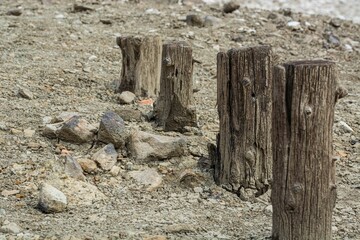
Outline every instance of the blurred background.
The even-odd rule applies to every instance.
[[[337,18],[352,20],[357,23],[360,23],[360,0],[234,0],[242,5],[241,6],[269,9],[290,8],[295,11],[302,12],[309,14],[324,14],[328,15],[332,17],[339,17]],[[221,4],[225,2],[229,2],[229,0],[201,0],[204,2],[211,4]]]

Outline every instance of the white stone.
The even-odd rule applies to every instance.
[[[21,227],[19,227],[16,223],[10,222],[5,224],[0,228],[0,232],[4,233],[17,234],[21,232],[22,231]]]
[[[341,130],[346,133],[352,133],[353,131],[353,130],[347,123],[343,121],[339,121],[338,125]]]
[[[117,160],[117,155],[118,155],[115,149],[113,144],[108,144],[103,148],[101,149],[92,156],[92,159],[97,162],[102,169],[107,170],[111,170],[112,167],[116,164]]]
[[[47,183],[43,183],[40,189],[39,200],[39,207],[42,211],[46,213],[61,212],[65,211],[67,206],[67,198],[64,193]]]
[[[292,30],[300,30],[301,28],[301,23],[297,21],[291,21],[287,23],[287,27],[291,29]]]

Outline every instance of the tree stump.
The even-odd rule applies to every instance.
[[[195,107],[193,104],[193,82],[192,78],[193,70],[192,48],[185,42],[171,42],[163,45],[160,90],[159,98],[155,104],[155,113],[158,124],[163,127],[165,131],[182,131],[185,126],[197,127],[197,121]]]
[[[238,49],[231,49],[226,53],[220,52],[217,57],[217,93],[218,109],[220,124],[220,131],[217,140],[217,156],[215,162],[215,169],[214,176],[216,183],[239,195],[242,199],[246,200],[250,197],[259,196],[267,191],[271,181],[272,165],[271,127],[272,99],[272,52],[270,47],[266,46],[260,46]]]
[[[278,66],[274,68],[273,151],[273,175],[272,194],[273,216],[273,239],[280,240],[319,240],[331,240],[331,229],[332,213],[336,198],[335,171],[335,163],[332,157],[333,150],[332,145],[332,134],[335,102],[340,98],[346,96],[346,91],[336,85],[337,74],[334,62],[322,61],[297,61]]]
[[[133,37],[117,37],[117,43],[121,49],[122,53],[122,69],[120,82],[116,92],[130,91],[131,92],[138,96],[149,97],[153,97],[158,96],[159,90],[161,67],[161,63],[162,41],[160,36],[153,36],[143,37],[135,36]]]

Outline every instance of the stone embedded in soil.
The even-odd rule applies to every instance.
[[[157,188],[161,185],[162,181],[162,176],[159,174],[158,174],[157,170],[152,168],[148,168],[148,169],[141,171],[136,171],[130,172],[130,176],[136,180],[139,183],[145,186],[148,191],[151,191]]]
[[[120,104],[130,104],[134,102],[136,97],[137,96],[133,93],[129,91],[123,91],[122,93],[117,95],[117,99]]]
[[[60,130],[58,130],[58,138],[65,141],[73,143],[78,143],[78,144],[92,141],[94,138],[94,133],[96,130],[93,125],[89,124],[85,119],[81,118],[78,116],[74,116],[64,123]]]
[[[331,19],[330,23],[332,26],[337,28],[341,26],[341,20],[338,18],[335,18]]]
[[[180,185],[187,188],[193,189],[200,186],[204,181],[204,177],[193,171],[189,169],[187,169],[180,173],[179,178]]]
[[[156,235],[154,236],[148,236],[144,237],[144,240],[167,240],[167,237],[163,235]]]
[[[129,142],[129,150],[133,158],[139,161],[152,160],[159,160],[168,159],[174,157],[179,157],[185,154],[187,145],[185,139],[181,137],[173,137],[157,135],[148,133],[141,131],[136,131],[131,134]]]
[[[16,224],[17,223],[5,221],[3,224],[4,225],[0,228],[0,232],[5,233],[13,234],[17,234],[21,232],[22,232],[22,231],[21,227]]]
[[[129,136],[129,134],[127,130],[124,122],[122,118],[114,112],[105,112],[101,119],[99,128],[98,133],[98,140],[105,143],[111,143],[117,148],[123,148],[125,145]]]
[[[6,190],[6,189],[2,191],[1,194],[2,196],[6,197],[20,193],[20,191],[18,190]]]
[[[73,178],[84,181],[86,179],[83,173],[83,170],[81,166],[76,159],[71,156],[72,155],[67,155],[65,158],[65,174],[70,177]]]
[[[345,133],[351,133],[355,131],[347,124],[347,123],[343,121],[339,121],[339,123],[337,124],[340,130]]]
[[[137,109],[127,108],[122,108],[120,109],[116,109],[115,111],[124,121],[135,122],[139,122],[143,121],[143,115],[141,111]]]
[[[35,135],[35,130],[30,129],[26,129],[22,132],[24,132],[24,137],[29,138],[33,137],[34,133]]]
[[[338,37],[332,33],[327,33],[326,35],[325,33],[325,37],[327,41],[327,43],[328,43],[333,46],[336,47],[340,46],[341,43],[339,37]]]
[[[238,9],[239,9],[240,5],[234,2],[235,1],[231,1],[229,2],[225,4],[224,4],[223,8],[223,12],[226,13],[231,13]]]
[[[98,163],[100,167],[104,170],[111,170],[112,167],[116,164],[117,160],[118,153],[117,153],[113,144],[108,144],[97,152],[92,156],[92,159]]]
[[[79,161],[78,162],[82,169],[87,173],[91,174],[96,173],[98,169],[97,166],[96,162],[90,159],[82,158],[77,160]]]
[[[187,25],[192,26],[203,27],[205,23],[203,18],[201,16],[193,14],[191,14],[186,16],[186,21]]]
[[[301,28],[301,23],[297,21],[291,21],[287,23],[287,27],[292,30],[300,30]]]
[[[113,166],[110,171],[110,174],[115,177],[116,175],[117,177],[120,172],[121,168],[117,166]]]
[[[49,184],[45,183],[43,183],[40,189],[39,198],[39,204],[38,202],[39,209],[45,213],[56,213],[65,211],[67,206],[67,197],[59,190]]]
[[[52,119],[50,123],[56,123],[65,122],[72,118],[72,117],[76,116],[80,116],[80,114],[76,112],[61,112],[60,114]]]
[[[63,124],[61,123],[56,123],[54,124],[46,124],[42,130],[42,136],[52,139],[58,138],[57,137],[58,131],[60,130]]]
[[[206,16],[204,22],[204,26],[207,27],[212,26],[216,26],[220,24],[221,24],[222,20],[219,18],[212,16]]]
[[[21,9],[10,9],[12,10],[8,10],[6,13],[6,15],[16,16],[20,16],[22,13]]]
[[[33,93],[29,90],[25,88],[20,88],[18,92],[21,97],[26,99],[31,100],[34,98]]]
[[[194,225],[190,224],[172,224],[174,225],[167,226],[165,229],[166,232],[175,234],[176,233],[185,233],[196,232],[196,227]]]

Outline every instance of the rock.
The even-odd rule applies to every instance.
[[[52,139],[54,139],[58,137],[58,132],[61,128],[63,124],[64,123],[58,123],[54,124],[46,124],[42,130],[42,135],[45,137]]]
[[[83,173],[83,170],[79,163],[78,163],[76,159],[74,159],[71,155],[67,155],[65,161],[65,174],[70,177],[80,180],[85,181],[86,178],[85,177]]]
[[[113,144],[108,144],[97,152],[92,156],[92,159],[99,164],[100,167],[104,170],[111,170],[112,167],[116,164],[118,155],[115,149]]]
[[[202,193],[203,192],[203,188],[201,187],[194,187],[193,189],[195,193]]]
[[[122,118],[118,116],[115,112],[105,112],[101,119],[99,128],[98,133],[98,140],[105,143],[112,143],[115,147],[116,148],[124,148],[125,144],[127,142],[129,135],[129,133],[126,129],[125,124]]]
[[[203,18],[201,16],[193,14],[191,14],[186,16],[186,21],[187,25],[192,26],[203,27],[205,23]]]
[[[287,23],[287,27],[292,30],[300,30],[301,28],[301,23],[297,21],[291,21]]]
[[[270,13],[267,18],[270,19],[272,19],[273,20],[278,18],[278,15],[275,13]]]
[[[343,121],[339,121],[338,125],[341,130],[346,133],[352,133],[353,131],[353,130],[347,123]]]
[[[220,24],[221,24],[222,20],[219,18],[212,16],[206,16],[204,20],[204,26],[207,27],[212,26],[216,26]]]
[[[93,205],[97,201],[101,201],[107,199],[107,197],[95,186],[87,182],[81,181],[71,178],[65,179],[58,179],[51,182],[62,188],[65,195],[66,194],[68,202],[68,207],[81,206],[89,206]]]
[[[59,115],[52,119],[50,123],[59,123],[68,121],[70,119],[75,116],[80,116],[80,114],[76,112],[63,112],[59,114]]]
[[[191,170],[187,169],[180,173],[179,177],[179,181],[181,185],[181,186],[192,189],[199,187],[204,180],[204,178],[200,175],[196,173]]]
[[[333,18],[332,20],[331,18],[330,24],[334,27],[339,28],[341,25],[341,20],[338,18]]]
[[[123,91],[122,93],[117,96],[117,99],[120,104],[130,104],[134,102],[136,97],[137,96],[133,93],[129,91]]]
[[[231,1],[229,2],[225,4],[224,4],[223,8],[223,12],[226,13],[231,13],[238,9],[239,9],[240,5],[234,2],[235,1]]]
[[[21,9],[12,9],[8,11],[7,10],[6,15],[19,16],[23,13],[22,12]]]
[[[56,14],[54,18],[57,19],[64,19],[67,17],[65,15],[61,14],[57,14],[57,16]]]
[[[20,88],[18,92],[19,96],[26,99],[32,100],[34,98],[33,93],[29,90],[25,88]]]
[[[109,19],[100,19],[100,22],[106,25],[112,25],[112,21]]]
[[[135,179],[135,180],[141,184],[145,185],[147,190],[150,191],[151,191],[157,188],[161,185],[162,181],[162,178],[155,169],[151,168],[141,171],[136,171],[130,172],[130,176]]]
[[[129,142],[129,150],[133,158],[139,161],[150,160],[161,160],[184,155],[186,148],[186,142],[184,138],[178,137],[174,137],[162,136],[148,133],[140,131],[136,131],[131,134]]]
[[[6,197],[20,193],[20,191],[18,190],[6,190],[6,189],[2,191],[1,194],[2,196]]]
[[[73,12],[84,12],[89,11],[93,11],[95,10],[91,8],[86,6],[75,4],[74,4],[73,8]]]
[[[267,205],[269,206],[265,207],[264,212],[266,215],[271,216],[272,216],[273,210],[273,209],[272,205]]]
[[[343,46],[343,50],[348,52],[352,52],[353,50],[352,46],[348,44],[344,44]]]
[[[334,34],[330,32],[330,33],[325,34],[325,37],[328,43],[333,46],[336,47],[340,46],[341,43],[339,37],[335,36]]]
[[[119,173],[121,169],[121,168],[117,166],[113,166],[110,171],[110,174],[115,177],[116,175],[117,177]]]
[[[39,205],[40,210],[44,212],[45,213],[53,213],[62,212],[66,210],[67,204],[67,197],[60,191],[54,187],[49,184],[45,183],[43,183],[40,189],[39,200],[38,207]]]
[[[13,234],[17,234],[21,232],[22,232],[22,230],[16,223],[12,222],[8,222],[5,224],[4,222],[4,225],[0,228],[0,232],[5,233]]]
[[[87,59],[90,61],[96,60],[97,58],[97,56],[93,55],[92,55]]]
[[[22,132],[24,132],[24,137],[29,138],[33,137],[34,133],[35,135],[35,130],[30,129],[26,129]]]
[[[84,143],[92,141],[94,138],[94,132],[96,132],[96,128],[90,124],[84,119],[79,117],[80,116],[74,116],[64,123],[60,130],[57,131],[58,138],[59,138],[64,141],[81,144],[79,143]]]
[[[84,171],[91,174],[96,173],[98,169],[96,164],[95,161],[91,160],[92,159],[88,159],[84,158],[86,159],[78,159],[78,162],[81,167],[83,170]]]
[[[115,111],[124,121],[135,122],[139,122],[143,121],[143,116],[141,111],[137,109],[127,109],[121,108],[123,109],[116,109]]]
[[[157,9],[153,8],[148,8],[150,9],[146,9],[145,14],[152,15],[159,15],[160,13],[161,12]]]

